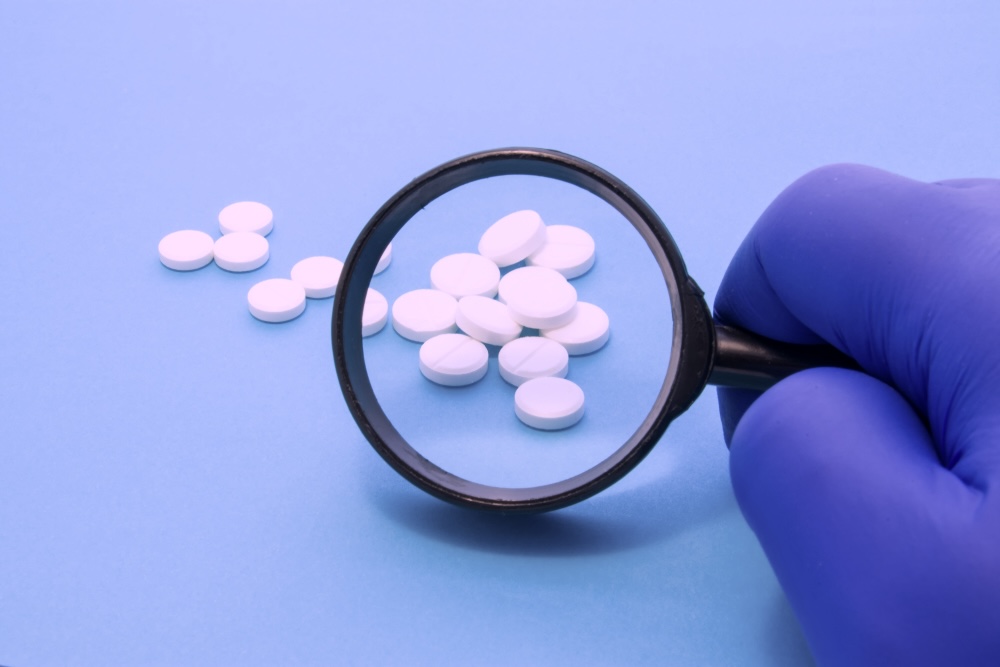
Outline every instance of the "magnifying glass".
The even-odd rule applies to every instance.
[[[688,274],[679,250],[659,217],[637,193],[613,175],[582,159],[547,149],[508,148],[475,153],[447,162],[418,177],[387,201],[362,230],[345,261],[335,296],[332,329],[333,354],[341,389],[354,420],[377,453],[409,482],[440,499],[463,506],[508,513],[549,511],[574,504],[608,488],[634,468],[663,436],[670,422],[684,412],[708,384],[762,390],[796,371],[815,366],[857,366],[833,347],[784,344],[714,322],[701,290]],[[586,295],[601,296],[611,318],[610,342],[602,349],[569,358],[568,371],[556,371],[590,392],[584,418],[552,433],[526,419],[519,402],[508,399],[523,393],[492,367],[502,368],[499,340],[486,340],[485,376],[474,378],[473,388],[443,387],[428,380],[434,371],[417,363],[423,346],[389,330],[369,339],[371,324],[362,322],[377,266],[392,242],[400,277],[416,283],[413,288],[440,291],[440,275],[423,285],[415,277],[439,266],[432,256],[408,261],[408,248],[434,249],[443,258],[463,243],[477,257],[475,239],[483,243],[497,215],[501,217],[542,218],[550,241],[556,226],[581,228],[596,241],[597,265],[565,280],[573,291],[574,314],[583,309]],[[527,257],[495,269],[501,284],[497,291],[474,295],[492,311],[507,308],[523,325],[516,337],[551,340],[550,320],[534,320],[502,285],[526,281],[528,294],[547,294],[548,287],[530,282],[545,274]],[[479,330],[467,324],[448,329],[460,341]],[[544,404],[553,383],[535,382],[531,386]],[[560,294],[570,293],[554,278],[551,287]],[[459,266],[459,278],[474,271],[474,266]],[[396,294],[388,295],[395,303],[403,294],[395,284]],[[611,249],[609,259],[602,259],[602,245]],[[526,201],[544,212],[520,208]],[[458,301],[472,295],[451,294]],[[553,221],[580,225],[548,225]],[[584,387],[588,376],[596,386]]]

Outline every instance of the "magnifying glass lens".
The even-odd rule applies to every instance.
[[[364,362],[375,398],[391,425],[419,456],[458,480],[500,489],[530,489],[572,480],[608,460],[647,426],[669,375],[675,322],[668,282],[645,237],[618,210],[587,190],[555,178],[515,174],[474,180],[444,193],[411,216],[392,240],[392,264],[371,279],[371,287],[385,296],[390,306],[389,325],[363,340]]]

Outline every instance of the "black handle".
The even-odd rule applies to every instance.
[[[761,337],[738,328],[715,323],[715,349],[714,364],[708,381],[711,385],[762,390],[767,389],[782,379],[807,368],[827,366],[861,370],[856,361],[830,345],[801,345],[784,343]]]

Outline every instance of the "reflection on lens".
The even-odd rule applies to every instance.
[[[396,429],[417,452],[447,472],[476,483],[509,488],[523,488],[559,482],[586,471],[612,455],[642,426],[667,376],[673,332],[670,297],[662,272],[641,235],[612,207],[587,191],[553,179],[530,176],[500,176],[472,182],[444,195],[416,214],[393,239],[392,266],[372,280],[371,286],[386,296],[391,308],[400,298],[406,320],[364,340],[365,363],[377,400]],[[452,331],[446,324],[451,306],[461,327],[423,355],[421,343]],[[522,393],[532,401],[515,408],[515,394],[538,377],[566,377],[560,382],[543,382]],[[573,413],[573,389],[577,386],[584,396],[582,418]],[[500,281],[491,287],[484,255]],[[508,339],[518,344],[501,359],[500,351]],[[425,302],[412,294],[414,290],[434,290]],[[568,361],[561,366],[551,346],[554,342]],[[457,297],[449,302],[440,292]],[[459,298],[470,297],[460,309]]]

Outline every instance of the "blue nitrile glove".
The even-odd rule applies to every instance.
[[[980,179],[927,184],[863,166],[837,165],[813,171],[788,188],[766,210],[737,253],[723,281],[715,306],[719,320],[783,341],[801,343],[829,342],[856,359],[867,373],[825,368],[800,372],[763,393],[719,389],[722,417],[731,452],[731,474],[738,503],[771,563],[820,665],[1000,665],[1000,181]]]

